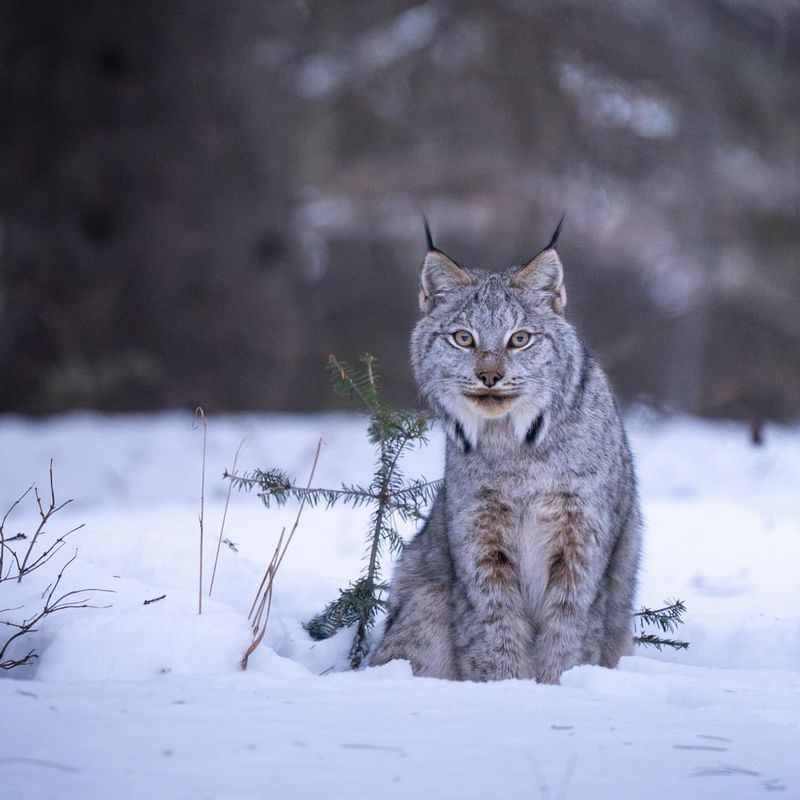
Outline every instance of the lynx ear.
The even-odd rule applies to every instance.
[[[430,312],[439,298],[456,289],[474,283],[473,276],[440,250],[435,247],[427,221],[424,221],[428,250],[422,268],[419,300],[421,311],[425,314]]]
[[[513,276],[511,280],[512,286],[537,294],[550,295],[553,310],[557,313],[561,313],[566,305],[566,293],[564,285],[563,266],[556,250],[556,246],[563,222],[563,215],[550,242],[550,243],[528,263],[520,268]]]
[[[423,313],[428,314],[439,298],[457,289],[474,283],[474,279],[471,274],[457,264],[445,254],[437,250],[431,250],[426,256],[422,267],[420,291],[420,307]]]
[[[520,268],[512,278],[512,286],[522,289],[528,292],[551,296],[551,302],[553,309],[556,313],[561,313],[566,305],[566,293],[563,281],[563,266],[555,249],[546,249],[539,254],[526,265]]]

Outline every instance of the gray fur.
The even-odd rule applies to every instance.
[[[406,548],[395,570],[385,633],[370,662],[377,665],[399,658],[409,660],[416,675],[481,681],[508,678],[529,678],[556,684],[562,672],[582,662],[614,667],[632,645],[631,613],[640,553],[640,516],[631,454],[608,381],[562,313],[566,302],[561,261],[552,246],[524,266],[497,273],[463,269],[437,249],[427,254],[422,272],[420,302],[423,313],[411,336],[411,361],[420,390],[447,430],[445,483],[424,526]],[[509,347],[509,337],[518,330],[531,333],[530,345],[519,349]],[[459,347],[452,335],[460,330],[473,334],[474,347]]]

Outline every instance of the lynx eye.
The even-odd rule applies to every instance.
[[[512,334],[509,340],[508,345],[509,347],[517,349],[525,347],[531,341],[531,335],[529,332],[520,330]]]
[[[474,346],[474,337],[470,332],[462,329],[452,334],[453,341],[459,346],[465,348],[470,348]]]

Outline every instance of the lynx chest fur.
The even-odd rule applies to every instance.
[[[562,266],[553,241],[528,264],[499,274],[464,269],[435,247],[429,237],[429,251],[422,268],[420,302],[423,315],[411,337],[412,366],[421,391],[447,430],[445,482],[424,527],[404,551],[391,586],[389,614],[383,639],[372,657],[374,665],[396,658],[409,659],[416,674],[459,679],[531,678],[556,683],[563,671],[582,662],[614,667],[633,642],[630,617],[640,550],[640,519],[631,455],[608,381],[563,315],[566,299]]]

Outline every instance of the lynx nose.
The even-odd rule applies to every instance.
[[[476,371],[477,376],[487,388],[491,388],[502,379],[503,374],[497,370],[487,369]]]

